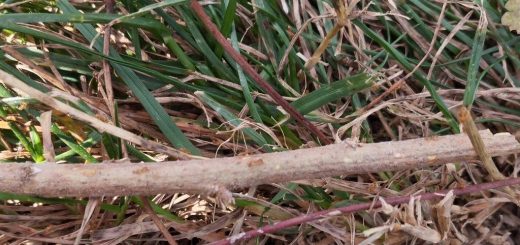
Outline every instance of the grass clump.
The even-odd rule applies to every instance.
[[[520,38],[499,23],[504,10],[505,1],[466,2],[404,1],[353,1],[345,6],[343,1],[260,1],[223,0],[219,2],[203,2],[205,12],[231,44],[270,86],[332,142],[350,139],[367,143],[458,133],[459,126],[451,109],[462,104],[471,109],[478,126],[497,132],[519,132]],[[186,0],[154,1],[81,2],[57,1],[4,1],[0,8],[0,68],[28,85],[89,115],[155,142],[170,146],[188,155],[202,157],[220,157],[290,150],[321,145],[321,141],[303,124],[288,115],[265,89],[253,80],[206,28]],[[318,210],[369,201],[375,196],[409,195],[418,191],[434,191],[489,180],[485,170],[472,163],[447,166],[288,183],[284,185],[265,185],[238,191],[235,205],[221,208],[211,196],[167,193],[151,197],[106,197],[88,201],[78,198],[48,198],[0,193],[3,217],[10,217],[9,226],[1,226],[0,244],[27,240],[61,243],[73,243],[79,227],[84,227],[82,241],[96,243],[101,241],[139,243],[164,239],[155,223],[148,216],[158,215],[170,229],[171,237],[181,244],[210,242],[264,225]],[[461,198],[442,207],[421,203],[414,204],[422,219],[408,205],[398,206],[390,213],[368,211],[346,216],[339,216],[297,228],[286,229],[257,240],[263,244],[297,242],[330,244],[336,241],[359,243],[365,239],[362,231],[377,239],[370,229],[393,224],[405,224],[414,227],[403,233],[387,230],[385,238],[389,243],[400,244],[416,240],[430,241],[431,236],[420,236],[412,229],[443,235],[446,241],[463,242],[517,241],[517,207],[505,198],[476,195]],[[121,161],[164,161],[177,159],[144,146],[130,143],[78,120],[71,120],[67,114],[27,96],[23,91],[0,85],[0,161],[45,163],[51,145],[55,162],[104,164]],[[504,176],[514,176],[516,159],[500,158],[494,162]],[[453,226],[444,227],[434,213],[443,208],[449,211]],[[51,127],[42,127],[42,113],[52,110]],[[86,206],[96,202],[90,214],[83,216]],[[142,208],[149,199],[154,214]],[[125,227],[128,232],[114,232],[115,227]],[[81,225],[82,217],[88,217],[89,226]],[[51,138],[43,138],[44,132],[50,132]]]

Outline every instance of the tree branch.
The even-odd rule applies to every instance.
[[[463,134],[400,141],[366,144],[353,148],[346,144],[337,144],[315,148],[264,154],[204,160],[194,160],[158,163],[129,163],[107,164],[50,164],[8,163],[0,164],[0,192],[32,194],[44,196],[85,196],[146,195],[177,192],[192,193],[212,193],[225,188],[234,189],[263,184],[324,177],[406,169],[412,169],[454,162],[478,159],[468,138]],[[520,152],[520,145],[510,133],[491,134],[488,130],[480,133],[491,156],[505,155]]]

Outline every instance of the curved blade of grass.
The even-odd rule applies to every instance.
[[[292,107],[293,106],[304,115],[313,111],[330,102],[334,101],[343,97],[347,97],[359,92],[364,89],[370,87],[373,83],[373,78],[365,73],[361,73],[335,82],[329,85],[323,85],[318,89],[306,95],[291,103]]]
[[[178,68],[145,62],[134,59],[124,60],[122,56],[118,55],[106,56],[99,52],[97,52],[81,44],[67,40],[65,40],[52,34],[22,26],[8,21],[2,21],[2,15],[0,15],[0,28],[8,29],[13,31],[22,33],[47,40],[47,41],[54,42],[73,48],[77,50],[109,60],[111,62],[131,68],[160,78],[171,83],[180,88],[193,91],[196,89],[189,85],[172,78],[146,67],[153,67],[158,66],[168,70],[173,68],[173,72],[179,74],[184,74],[187,72],[180,72],[179,68]],[[157,26],[158,22],[154,22],[154,25],[148,25],[153,33],[158,33],[159,37],[164,38],[164,42],[170,49],[176,44],[172,43],[172,39],[168,38],[170,31],[162,29]],[[63,21],[67,21],[67,19],[52,14],[51,19],[44,19],[40,21],[58,20]],[[181,56],[182,50],[172,49],[176,55]],[[19,22],[26,23],[32,23],[24,18],[20,18]],[[114,15],[110,18],[104,18],[101,23],[109,22]],[[185,65],[189,67],[189,57],[185,64]],[[95,32],[91,32],[95,38]],[[143,28],[147,26],[139,26]]]
[[[38,157],[39,158],[39,156],[44,156],[43,153],[43,142],[39,134],[33,124],[29,128],[29,137],[31,141],[32,146],[34,150]],[[44,160],[38,159],[42,161],[46,161]]]
[[[478,77],[477,79],[483,49],[486,38],[487,27],[487,23],[484,25],[479,25],[476,32],[473,43],[471,51],[471,56],[468,69],[467,76],[467,83],[464,94],[463,103],[467,108],[470,108],[474,101],[480,80]],[[484,21],[481,17],[481,21]]]
[[[151,11],[159,8],[163,8],[169,6],[182,3],[188,0],[164,0],[164,1],[157,3],[151,4],[141,8],[136,12],[123,16],[117,19],[116,21],[119,22],[133,18],[134,18],[141,15],[146,14]]]
[[[11,131],[19,141],[22,146],[29,152],[33,160],[37,163],[41,163],[45,161],[43,154],[38,154],[38,153],[34,148],[30,141],[23,133],[16,124],[12,122],[8,122],[8,125],[11,130]]]
[[[60,129],[59,128],[56,124],[52,124],[51,128],[51,132],[54,134],[73,151],[81,157],[88,163],[98,163],[97,159],[92,156],[84,147],[76,142],[72,137],[68,135]]]
[[[191,36],[185,29],[184,27],[177,23],[175,19],[170,15],[161,9],[156,9],[155,11],[160,17],[164,19],[165,25],[167,24],[172,29],[179,35],[181,36],[184,41],[188,42],[191,46],[196,47],[196,43],[195,42]],[[146,4],[150,4],[154,2],[151,0],[140,0],[142,1],[138,1],[134,2],[137,4],[141,3]]]
[[[409,2],[417,6],[420,10],[429,15],[434,17],[438,16],[439,7],[429,1],[410,0]],[[457,38],[468,46],[472,46],[473,40],[469,35],[462,31],[458,31],[455,35]],[[449,32],[454,28],[450,21],[446,20],[442,20],[442,24]],[[483,55],[482,58],[487,62],[492,64],[495,59],[495,57],[491,55]],[[502,66],[495,66],[494,70],[501,76],[505,76],[505,72]],[[520,62],[519,58],[514,56],[510,57],[513,63],[518,66]],[[516,86],[520,86],[520,81],[514,77],[510,77]],[[459,22],[459,17],[454,15],[450,15],[455,19]],[[498,42],[502,44],[500,36],[496,36]],[[503,45],[504,49],[507,50],[509,49],[508,45]],[[508,55],[511,55],[508,53],[516,53],[514,52],[508,52],[504,52]],[[448,12],[446,16],[450,16]],[[402,4],[407,4],[406,2]]]
[[[104,133],[102,135],[102,139],[103,145],[109,158],[112,159],[120,159],[121,157],[120,145],[118,139],[114,137],[113,138],[110,134]]]
[[[79,146],[84,149],[92,146],[98,143],[101,139],[101,134],[98,134],[100,133],[93,131],[86,140],[80,143]],[[77,152],[71,149],[71,150],[68,150],[56,156],[55,158],[56,162],[66,160],[78,154],[77,153]]]
[[[97,162],[97,160],[85,150],[85,147],[89,147],[97,143],[101,138],[100,134],[96,132],[92,132],[89,136],[83,143],[79,144],[71,137],[66,134],[55,124],[51,126],[51,132],[58,136],[59,139],[72,149],[56,156],[55,160],[58,161],[64,160],[78,154],[85,160],[88,162]],[[42,144],[39,136],[34,127],[31,127],[30,135],[31,133],[32,146],[35,152],[39,152],[43,157],[43,142]],[[24,97],[12,97],[7,99],[11,100],[7,104],[11,103],[15,104],[23,102],[26,103],[31,103],[38,102],[33,99],[28,98]],[[78,108],[85,112],[93,114],[87,106],[81,102],[76,105],[75,103],[73,106]],[[38,117],[39,113],[31,110],[29,114],[33,117]],[[23,111],[18,112],[23,114]]]
[[[281,190],[272,198],[270,202],[274,204],[277,204],[284,200],[286,196],[287,195],[291,194],[299,185],[294,183],[290,183],[286,185],[285,184],[285,188]]]
[[[324,188],[315,187],[304,185],[300,185],[300,189],[301,188],[304,190],[305,194],[303,197],[304,198],[311,201],[316,204],[320,206],[321,208],[326,209],[330,207],[333,201],[332,197],[327,194],[323,189]]]
[[[69,47],[74,48],[75,50],[98,56],[108,60],[112,63],[128,67],[160,79],[181,89],[192,91],[196,91],[197,87],[182,82],[172,77],[165,75],[159,72],[146,67],[153,66],[149,63],[139,62],[131,62],[124,60],[119,56],[117,58],[113,56],[106,56],[101,53],[92,50],[85,46],[75,42],[71,42],[55,35],[36,30],[9,22],[0,22],[0,28],[8,29],[17,32],[36,37],[41,38],[50,42],[54,42]],[[44,92],[48,90],[40,84],[35,82],[24,74],[18,71],[12,67],[4,63],[0,59],[0,68],[20,79],[32,87]]]
[[[168,31],[158,31],[158,35],[162,38],[165,44],[177,57],[181,63],[186,68],[190,70],[195,70],[195,66],[188,56],[185,53],[172,36],[172,34]]]
[[[263,45],[262,46],[265,51],[271,62],[271,65],[275,66],[275,56],[278,52],[275,51],[277,45],[274,36],[273,25],[276,25],[276,22],[271,23],[271,21],[266,17],[266,13],[268,13],[271,11],[265,10],[267,7],[265,1],[261,0],[257,0],[255,7],[260,11],[255,11],[255,23],[257,27],[259,33],[258,37]]]
[[[28,14],[14,14],[0,15],[0,22],[32,23],[37,22],[46,22],[50,23],[55,22],[90,23],[108,23],[115,20],[120,15],[108,14],[85,14],[77,13],[59,14],[37,13],[32,13]],[[165,27],[159,22],[152,19],[140,18],[131,20],[126,18],[122,20],[124,24],[131,28],[139,27],[150,30],[163,40],[165,45],[175,54],[184,67],[190,70],[195,70],[195,67],[190,59],[180,47],[172,36],[171,31]]]
[[[147,155],[140,151],[136,148],[133,146],[127,143],[126,146],[129,154],[133,155],[141,161],[146,162],[155,162],[155,160]]]
[[[126,213],[130,204],[131,200],[132,199],[127,196],[123,197],[121,197],[120,202],[121,204],[119,205],[120,209],[116,216],[116,224],[119,225],[123,222],[126,217]]]
[[[94,14],[90,13],[69,12],[69,13],[58,14],[46,13],[13,13],[0,15],[0,22],[25,23],[35,23],[40,22],[45,23],[62,22],[69,23],[67,22],[76,23],[107,23],[127,16],[123,16],[115,14],[98,13]],[[134,19],[124,19],[117,24],[124,24],[125,26],[129,26],[153,30],[160,28],[157,24],[160,23],[152,19],[146,18],[138,18]]]
[[[0,51],[0,57],[3,59],[0,59],[0,69],[1,69],[10,74],[14,76],[24,82],[30,86],[43,92],[47,92],[49,90],[41,84],[36,82],[26,75],[15,68],[9,65],[3,61],[4,57],[4,53]],[[0,24],[1,26],[1,21]]]
[[[233,61],[232,63],[237,71],[239,80],[242,88],[242,93],[244,97],[249,109],[249,113],[254,120],[259,123],[262,123],[262,120],[258,112],[257,108],[251,95],[251,91],[246,77],[241,67],[237,63]],[[228,1],[224,0],[224,4],[226,7],[226,15],[224,19],[223,25],[221,28],[224,32],[221,33],[226,37],[227,32],[231,31],[231,44],[235,50],[239,51],[237,36],[233,19],[235,12],[230,13],[230,9],[236,9],[236,0],[232,0]],[[222,46],[218,45],[221,51],[223,50]],[[229,24],[229,31],[228,29]]]
[[[57,69],[63,71],[69,72],[73,72],[85,75],[92,76],[92,70],[87,68],[91,63],[96,61],[98,61],[89,57],[84,57],[84,59],[77,59],[70,56],[54,53],[48,53],[49,58]],[[20,47],[15,49],[17,51],[33,61],[37,64],[44,66],[46,66],[45,61],[44,52],[38,49],[32,48],[24,48]],[[8,56],[4,58],[15,61],[15,59],[12,59]]]

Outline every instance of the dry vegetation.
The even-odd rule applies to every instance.
[[[107,165],[230,157],[251,157],[262,153],[284,152],[334,143],[344,144],[354,152],[358,144],[424,138],[424,152],[436,151],[434,141],[444,135],[459,134],[461,123],[467,129],[479,158],[462,154],[443,165],[426,165],[419,151],[415,167],[396,171],[388,165],[372,171],[342,176],[312,175],[319,178],[230,189],[216,185],[206,192],[189,191],[148,196],[47,197],[17,193],[0,192],[0,244],[46,243],[75,244],[204,244],[208,243],[281,244],[511,244],[520,243],[517,177],[519,159],[512,152],[488,145],[491,140],[476,133],[480,129],[520,135],[520,37],[500,23],[506,1],[392,1],[336,0],[314,1],[301,0],[203,1],[200,6],[195,0],[143,1],[35,1],[4,1],[0,6],[0,150],[2,186],[30,180],[31,175],[18,177],[4,171],[15,162],[34,162],[43,168],[69,163]],[[216,174],[220,165],[206,164],[191,182],[206,183],[202,173],[209,168]],[[51,187],[67,189],[60,180],[74,175],[62,170]],[[293,176],[294,169],[282,167],[277,172]],[[456,114],[456,108],[468,108],[472,114]],[[259,165],[264,161],[253,160],[248,164]],[[128,183],[141,181],[130,177]],[[128,193],[123,184],[120,193]]]

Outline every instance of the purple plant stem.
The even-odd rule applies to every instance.
[[[203,8],[197,0],[191,0],[190,6],[203,24],[228,54],[241,66],[245,73],[249,75],[255,82],[271,96],[273,100],[281,106],[287,113],[311,132],[320,140],[322,144],[332,144],[331,140],[326,137],[321,131],[292,106],[275,90],[264,80],[261,77],[254,69],[231,45],[226,38],[222,35],[217,27],[206,14]]]
[[[253,238],[268,233],[272,233],[293,226],[324,218],[366,210],[373,208],[378,208],[382,206],[381,201],[367,203],[355,204],[343,207],[330,209],[316,212],[300,216],[273,224],[274,225],[267,225],[257,229],[242,233],[236,235],[225,239],[210,243],[212,245],[220,245],[233,244],[239,241]],[[444,197],[449,191],[453,191],[453,194],[457,196],[493,189],[520,184],[520,178],[511,178],[502,180],[467,186],[463,188],[451,189],[430,193],[413,196],[418,200],[430,200]],[[384,200],[387,204],[394,205],[408,203],[412,196],[398,196],[385,199]]]

